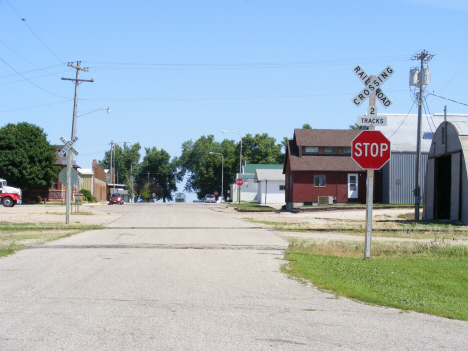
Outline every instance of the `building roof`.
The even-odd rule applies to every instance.
[[[60,166],[64,165],[63,161],[67,162],[67,158],[60,155],[60,151],[64,148],[65,145],[53,145],[55,148],[55,152],[57,159],[56,157],[55,165],[59,165]],[[79,168],[81,168],[77,165],[75,165],[72,167],[76,169]],[[65,164],[66,166],[66,163]]]
[[[256,171],[254,180],[256,183],[264,181],[280,181],[284,182],[285,180],[285,176],[283,173],[282,167],[281,169],[257,169]]]
[[[311,146],[350,147],[352,141],[360,132],[360,130],[346,130],[324,129],[294,129],[294,138],[297,146]]]
[[[81,175],[93,175],[94,173],[92,169],[84,169],[82,168],[78,170],[78,173]]]
[[[244,173],[248,173],[255,174],[256,170],[259,169],[281,169],[283,168],[283,164],[247,164],[244,168]]]
[[[375,129],[382,132],[391,142],[391,152],[416,152],[417,128],[418,117],[417,114],[409,114],[405,115],[401,114],[378,114],[379,117],[387,117],[387,126],[376,126]],[[421,146],[421,152],[429,153],[433,135],[437,128],[444,120],[444,114],[435,114],[433,115],[422,115]],[[447,122],[459,122],[464,123],[468,122],[468,115],[456,114],[447,114]]]
[[[287,149],[286,162],[290,162],[290,167],[292,171],[334,171],[353,172],[364,171],[348,154],[347,156],[335,155],[331,156],[327,155],[304,155],[299,158],[298,148],[294,140],[289,140]],[[351,140],[348,145],[344,145],[344,147],[351,147]],[[283,174],[286,170],[286,166],[283,171]]]

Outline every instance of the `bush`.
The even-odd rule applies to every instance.
[[[97,202],[96,198],[93,196],[92,195],[90,191],[86,189],[81,189],[80,192],[88,202],[92,202],[93,203]]]

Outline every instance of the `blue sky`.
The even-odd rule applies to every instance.
[[[410,57],[424,49],[436,55],[429,64],[433,79],[427,91],[468,105],[466,83],[468,79],[468,2],[461,0],[327,1],[232,1],[141,1],[125,2],[102,0],[77,2],[61,0],[36,1],[0,0],[0,125],[25,121],[42,127],[52,144],[59,144],[61,135],[69,140],[71,133],[74,89],[73,83],[61,80],[62,77],[74,78],[75,72],[66,63],[80,61],[90,71],[79,76],[84,79],[94,79],[94,83],[81,83],[79,91],[77,134],[78,165],[89,169],[93,159],[102,159],[111,141],[139,142],[144,147],[163,148],[173,156],[179,156],[184,141],[212,133],[219,142],[225,138],[239,140],[238,134],[222,134],[223,128],[244,134],[268,133],[280,142],[284,136],[292,137],[294,129],[308,123],[314,128],[345,129],[367,111],[364,105],[356,109],[350,100],[364,87],[351,71],[359,63],[369,74],[377,74],[389,64],[396,72],[382,88],[394,103],[386,110],[378,104],[378,113],[417,113],[408,84],[409,69],[417,65]],[[442,113],[446,104],[450,113],[468,113],[467,106],[431,96],[427,100],[429,113]],[[110,116],[103,111],[87,112],[111,108]]]

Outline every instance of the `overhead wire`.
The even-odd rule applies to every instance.
[[[42,44],[49,52],[63,64],[65,64],[65,62],[64,62],[51,50],[39,37],[29,26],[26,22],[25,18],[24,18],[21,16],[19,14],[16,10],[12,5],[9,0],[6,0],[7,2],[13,10],[21,20],[31,32]]]
[[[39,67],[35,64],[24,57],[18,53],[10,47],[7,44],[0,40],[0,44],[1,43],[11,51],[24,60],[33,66],[42,71],[48,74],[49,75],[53,76],[57,78],[59,78],[59,77],[54,75],[54,74],[47,72],[46,70]]]
[[[0,57],[0,61],[1,61],[22,77],[31,84],[43,91],[54,96],[64,99],[69,100],[69,98],[58,95],[47,90],[34,83],[19,72],[14,69],[14,68],[1,58]]]

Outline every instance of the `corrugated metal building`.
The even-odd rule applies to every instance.
[[[413,191],[415,187],[417,124],[418,116],[414,114],[403,115],[397,114],[392,115],[384,114],[378,114],[379,117],[383,116],[387,117],[387,126],[381,126],[374,128],[380,131],[391,141],[391,159],[382,169],[382,203],[399,204],[414,203],[414,196]],[[424,183],[428,157],[433,135],[438,126],[444,121],[444,114],[435,114],[433,115],[423,115],[421,136],[423,137],[421,145],[421,193],[424,188]],[[468,115],[447,115],[447,121],[468,121]]]
[[[439,219],[444,219],[468,221],[468,175],[467,168],[468,146],[468,121],[462,121],[441,123],[433,137],[427,165],[427,172],[425,193],[423,218],[428,220]]]

